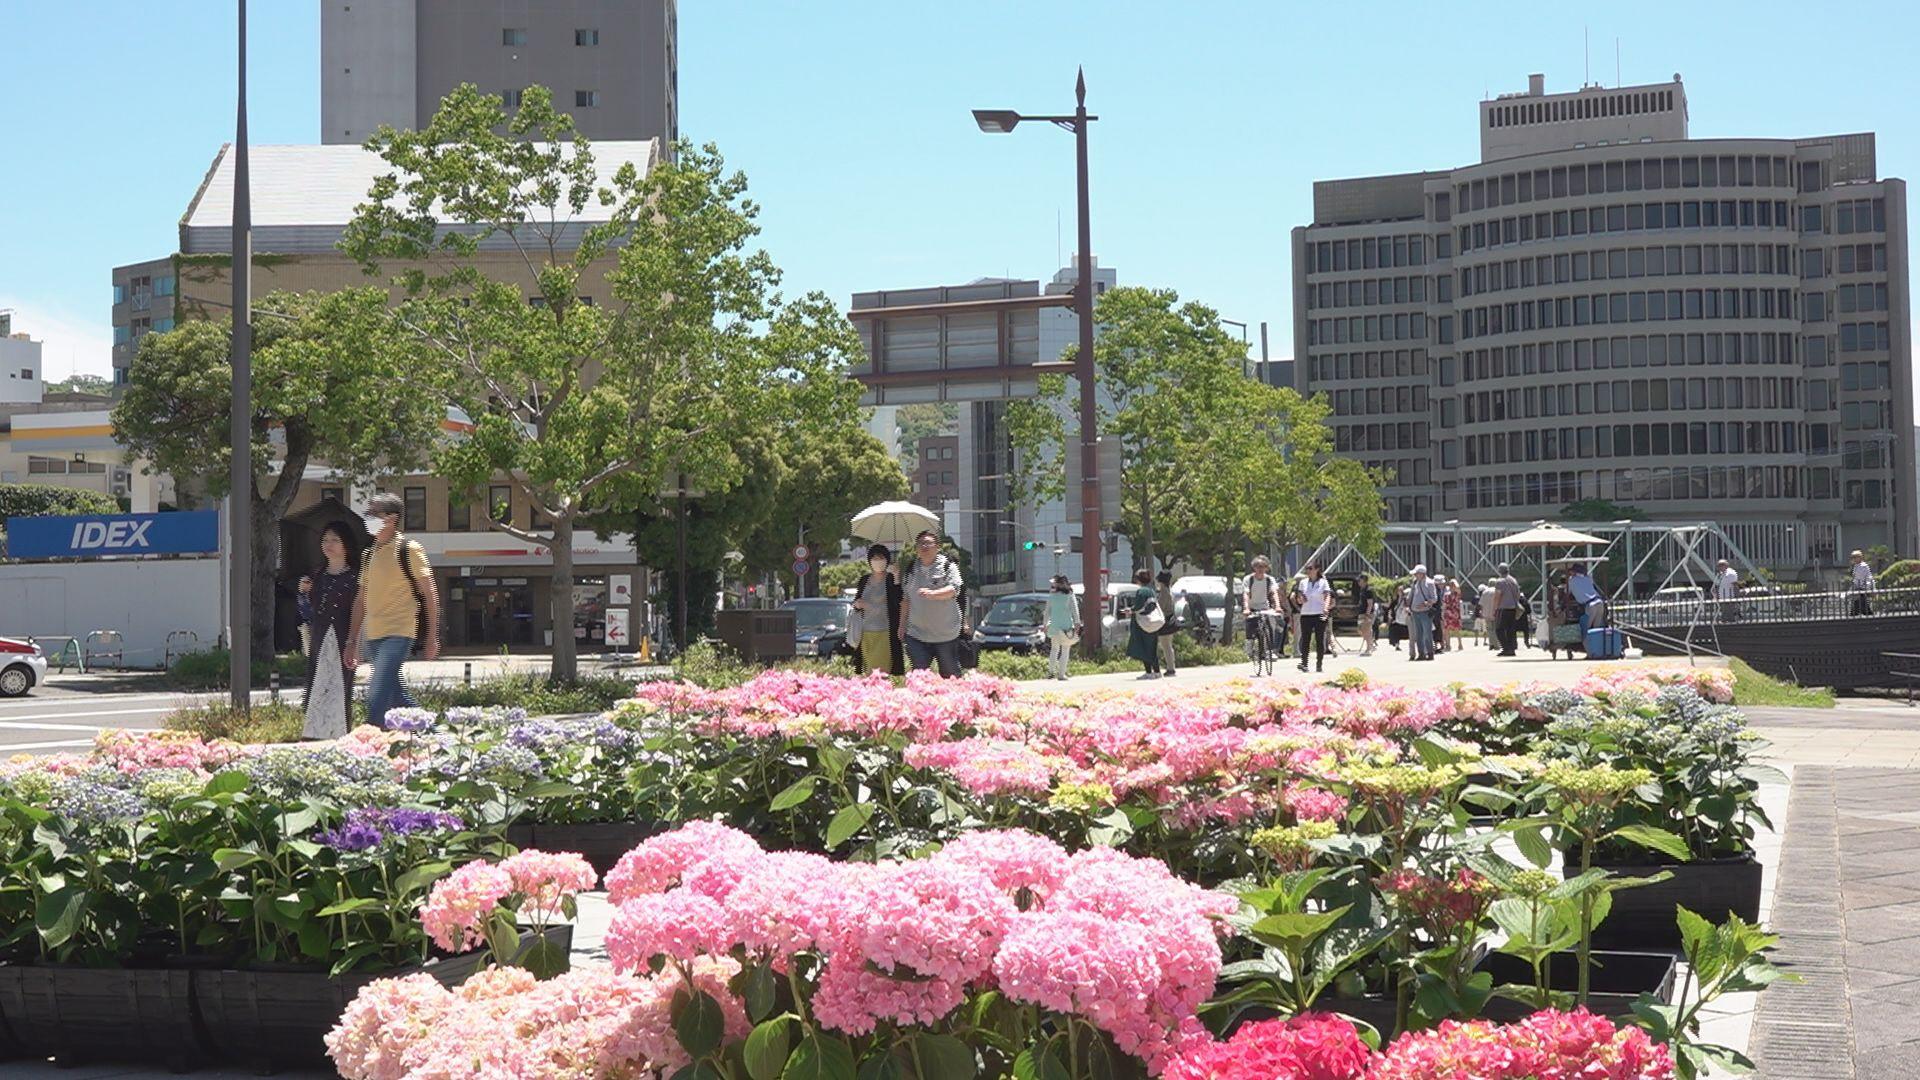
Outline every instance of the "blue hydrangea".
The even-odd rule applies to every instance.
[[[53,786],[46,805],[55,813],[81,826],[98,828],[129,823],[142,817],[148,809],[147,802],[138,795],[123,788],[84,774],[60,778]]]

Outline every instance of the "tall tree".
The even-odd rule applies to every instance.
[[[1324,397],[1304,398],[1291,388],[1271,386],[1249,378],[1238,385],[1230,409],[1238,422],[1218,426],[1211,439],[1216,466],[1192,478],[1199,493],[1196,504],[1224,508],[1223,518],[1237,522],[1239,531],[1263,546],[1282,548],[1298,543],[1313,545],[1329,540],[1353,544],[1364,556],[1373,557],[1384,544],[1379,480],[1357,460],[1335,456],[1332,436],[1326,422],[1331,410]]]
[[[851,517],[863,508],[879,501],[904,498],[908,490],[907,477],[882,442],[861,429],[848,432],[820,431],[814,426],[801,426],[786,436],[777,448],[783,467],[772,500],[771,511],[742,548],[749,572],[791,573],[792,548],[803,533],[815,566],[838,551],[840,544],[851,537]]]
[[[898,436],[898,455],[903,468],[909,472],[913,471],[919,463],[919,443],[922,438],[933,436],[955,434],[959,410],[954,402],[930,402],[905,405],[898,408],[895,419]]]
[[[309,464],[324,463],[344,479],[361,480],[417,467],[424,461],[445,418],[444,396],[428,373],[405,363],[399,356],[383,289],[361,288],[330,294],[272,293],[257,301],[252,368],[252,441],[255,483],[251,493],[253,654],[272,655],[274,553],[278,528]],[[147,459],[152,470],[199,482],[215,497],[228,493],[231,323],[194,320],[168,332],[145,335],[133,362],[125,395],[112,412],[116,430],[133,457]]]
[[[767,254],[747,247],[759,229],[743,175],[727,172],[717,149],[684,147],[644,173],[629,164],[603,176],[590,146],[542,87],[529,87],[511,118],[498,98],[463,84],[418,133],[384,128],[368,142],[395,170],[375,183],[341,244],[373,272],[398,262],[396,322],[408,333],[416,362],[441,372],[474,422],[473,436],[438,453],[436,469],[464,488],[504,478],[553,525],[539,532],[496,520],[491,527],[551,552],[553,624],[571,624],[574,530],[590,518],[649,505],[681,475],[701,491],[720,491],[746,478],[734,446],[746,433],[774,426],[784,416],[856,416],[857,388],[844,374],[862,346],[837,306],[818,293],[785,303],[774,291],[780,274]],[[576,675],[574,639],[556,633],[552,671],[557,680]],[[603,273],[612,302],[583,304],[581,290]],[[482,254],[489,248],[512,252],[512,268]]]

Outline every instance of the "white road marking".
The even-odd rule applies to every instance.
[[[53,741],[22,743],[0,743],[0,752],[8,753],[31,750],[71,748],[88,748],[94,745],[93,740],[72,740],[70,741]]]
[[[65,727],[80,727],[94,729],[98,725],[35,724],[28,721],[64,720],[108,716],[129,716],[167,714],[176,710],[169,708],[136,709],[48,713],[0,717],[0,728],[22,728],[27,729],[47,727],[58,729]]]

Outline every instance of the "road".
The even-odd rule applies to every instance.
[[[190,693],[175,691],[78,691],[50,683],[25,697],[0,699],[0,758],[23,752],[36,753],[82,750],[91,745],[98,732],[112,728],[141,730],[160,728],[165,715],[194,702],[225,700],[225,693]],[[298,702],[299,691],[282,692],[282,700]],[[257,702],[269,700],[266,691],[254,695]]]

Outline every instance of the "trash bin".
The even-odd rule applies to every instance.
[[[794,611],[782,609],[729,609],[716,612],[716,634],[723,644],[747,662],[769,664],[791,659],[796,656],[795,639],[796,628]]]

